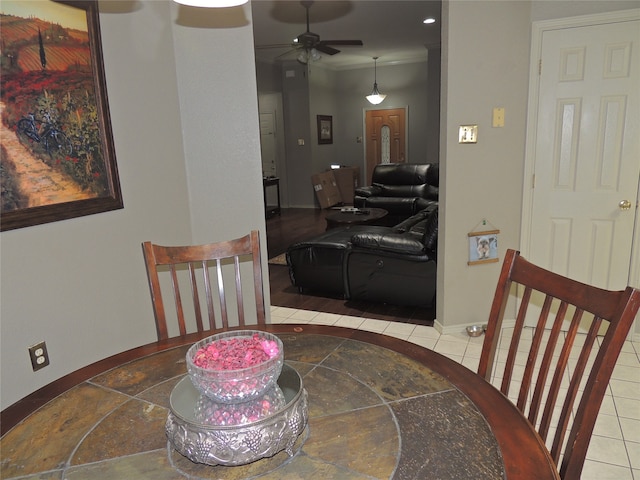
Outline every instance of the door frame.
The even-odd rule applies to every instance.
[[[363,185],[367,184],[367,166],[366,133],[366,115],[368,111],[385,110],[390,110],[403,108],[405,112],[405,158],[409,159],[409,105],[400,106],[396,105],[387,105],[381,108],[379,105],[370,105],[372,106],[363,108],[362,115],[362,133],[363,153],[361,170],[364,181]]]
[[[532,22],[528,104],[523,186],[521,231],[520,236],[520,250],[526,257],[529,252],[531,238],[534,188],[533,190],[535,163],[535,149],[537,138],[536,126],[538,122],[537,107],[539,100],[540,79],[539,70],[539,62],[542,55],[542,42],[544,33],[553,30],[589,26],[622,21],[640,20],[640,9],[632,9],[620,11]],[[628,284],[640,289],[640,209],[636,204],[635,215],[635,224],[631,255],[631,268],[629,275]],[[640,341],[640,332],[638,328],[640,322],[636,321],[636,326],[632,328],[631,335],[634,341]],[[640,180],[638,188],[640,199]]]

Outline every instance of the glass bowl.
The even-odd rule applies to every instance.
[[[262,395],[270,388],[274,386],[281,372],[284,358],[282,341],[276,336],[271,333],[253,330],[238,330],[225,332],[208,337],[192,345],[187,352],[186,359],[188,374],[196,389],[202,394],[216,402],[223,403],[238,403],[252,400]],[[278,354],[259,364],[245,368],[224,370],[208,369],[197,366],[194,362],[194,356],[198,350],[220,340],[230,340],[236,338],[250,338],[256,335],[262,340],[274,341],[278,347]]]

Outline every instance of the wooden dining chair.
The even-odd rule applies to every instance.
[[[507,397],[513,383],[517,390],[517,406],[537,430],[543,441],[547,442],[550,431],[555,427],[555,434],[547,445],[563,479],[579,479],[596,419],[615,364],[640,305],[640,291],[629,286],[623,291],[608,291],[573,280],[539,267],[525,260],[517,251],[507,250],[489,316],[478,371],[479,375],[490,381],[492,376],[502,377],[500,390]],[[510,340],[507,335],[512,329],[502,326],[508,300],[514,292],[514,283],[518,292],[517,313]],[[497,360],[500,333],[509,344],[506,359]],[[521,378],[516,380],[515,372],[523,370]],[[528,327],[531,315],[536,326]],[[566,396],[561,397],[566,387]]]
[[[172,290],[179,335],[184,335],[193,328],[199,332],[217,329],[227,329],[231,326],[245,327],[247,323],[265,325],[265,309],[259,235],[257,230],[241,238],[211,244],[188,246],[161,246],[146,242],[142,244],[156,324],[158,340],[166,339],[170,337],[167,319],[168,310],[163,300],[162,290]],[[255,297],[255,308],[256,322],[247,322],[249,302],[243,291],[248,289],[249,281]],[[187,290],[189,284],[192,303],[183,303],[183,290]],[[171,279],[162,283],[159,268],[166,271]],[[206,307],[208,324],[204,320],[202,312]],[[230,320],[233,314],[237,314],[237,323]],[[246,271],[250,259],[251,277]],[[232,310],[234,297],[236,311]],[[210,277],[215,270],[213,283]],[[232,281],[236,288],[231,288]]]

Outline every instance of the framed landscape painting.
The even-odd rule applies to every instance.
[[[0,56],[0,73],[2,80],[0,95],[1,123],[0,146],[0,172],[1,188],[0,225],[2,231],[20,228],[123,208],[111,128],[102,55],[97,1],[3,0],[0,6],[0,38],[2,49]]]

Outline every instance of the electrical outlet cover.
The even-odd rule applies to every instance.
[[[28,348],[32,365],[33,371],[36,371],[45,367],[49,364],[49,358],[45,342],[43,341]]]

